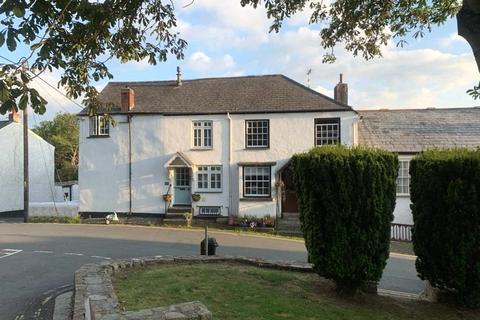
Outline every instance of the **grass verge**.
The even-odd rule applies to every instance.
[[[79,216],[71,217],[51,216],[37,216],[33,217],[29,217],[28,222],[33,223],[57,223],[76,224],[81,223],[81,220]]]
[[[273,270],[234,264],[195,264],[191,265],[169,265],[140,269],[135,271],[117,273],[113,280],[117,296],[122,307],[127,310],[138,310],[197,300],[205,304],[212,312],[215,319],[231,320],[244,319],[272,320],[277,319],[287,319],[306,320],[319,319],[338,320],[342,319],[371,320],[423,319],[427,320],[440,319],[454,320],[459,319],[479,319],[480,314],[469,311],[461,311],[442,305],[417,301],[395,300],[391,298],[369,295],[360,295],[353,298],[343,298],[336,295],[331,283],[313,274]]]

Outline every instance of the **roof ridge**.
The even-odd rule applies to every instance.
[[[208,80],[220,80],[231,79],[248,78],[252,78],[275,77],[282,77],[289,78],[281,74],[265,74],[263,75],[256,75],[236,76],[214,77],[199,78],[189,79],[182,79],[182,83],[187,82],[199,81]],[[177,80],[149,80],[145,81],[111,81],[107,83],[110,84],[140,84],[138,85],[144,84],[167,83],[175,83]]]
[[[400,109],[402,108],[387,109],[383,108],[377,109],[358,109],[355,111],[363,113],[368,112],[391,112],[412,111],[436,111],[457,110],[471,110],[476,109],[480,110],[480,106],[474,106],[470,107],[437,107],[431,108],[433,107],[417,108],[406,108]]]
[[[298,86],[310,92],[327,99],[341,106],[346,107],[350,109],[355,112],[356,112],[353,107],[347,104],[345,104],[315,90],[311,89],[311,88],[304,85],[299,82],[288,77],[282,74],[280,76]]]

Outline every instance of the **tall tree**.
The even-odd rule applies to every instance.
[[[105,63],[113,57],[123,62],[146,59],[152,64],[166,60],[169,53],[180,59],[187,44],[175,30],[177,22],[173,2],[164,0],[106,0],[100,1],[76,0],[0,0],[0,23],[3,27],[0,31],[0,47],[5,45],[11,51],[16,51],[19,43],[30,46],[30,52],[19,60],[4,64],[0,71],[0,113],[4,114],[11,109],[24,109],[29,103],[37,113],[45,112],[46,102],[31,85],[31,80],[45,71],[59,70],[61,74],[59,84],[65,87],[69,96],[73,98],[84,97],[84,102],[93,113],[99,104],[96,90],[92,82],[113,77]],[[333,48],[340,43],[355,55],[360,55],[367,59],[381,56],[381,49],[392,37],[400,45],[405,45],[407,36],[419,37],[453,16],[457,16],[459,32],[471,45],[480,71],[480,4],[477,0],[333,0],[328,4],[323,0],[239,0],[242,5],[265,6],[268,17],[272,19],[271,31],[278,31],[286,18],[308,7],[313,11],[309,22],[323,26],[320,33],[321,45],[328,50],[324,61],[335,61]],[[480,97],[480,84],[469,92],[475,97]],[[26,60],[30,65],[29,69],[22,68]]]
[[[58,181],[63,181],[78,180],[78,148],[79,126],[77,121],[77,117],[73,114],[67,113],[58,113],[52,121],[42,121],[33,131],[55,147],[55,167],[56,173],[54,178]]]

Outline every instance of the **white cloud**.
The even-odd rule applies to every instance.
[[[236,63],[233,57],[229,54],[225,54],[222,56],[213,58],[208,55],[204,52],[200,51],[196,51],[188,57],[186,65],[190,68],[196,71],[205,76],[209,75],[236,75],[243,74],[243,71],[236,69]]]
[[[439,43],[440,43],[441,46],[446,47],[456,44],[461,43],[466,43],[466,40],[462,37],[457,34],[459,33],[451,33],[446,37],[441,39]]]
[[[349,83],[350,94],[349,101],[351,105],[360,108],[394,108],[466,106],[474,104],[474,101],[464,92],[476,83],[480,77],[472,54],[456,54],[446,53],[436,49],[400,49],[390,44],[383,49],[383,57],[367,61],[362,58],[356,58],[341,48],[336,49],[337,61],[333,64],[322,64],[322,57],[324,52],[320,46],[318,30],[301,26],[294,31],[284,32],[272,37],[270,51],[277,53],[262,61],[270,73],[283,73],[305,84],[307,70],[312,67],[311,86],[321,92],[333,96],[333,88],[338,79],[338,74],[343,72],[345,81]]]

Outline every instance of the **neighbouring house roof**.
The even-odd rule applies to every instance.
[[[130,113],[159,113],[172,115],[181,114],[249,113],[284,112],[333,111],[353,111],[352,108],[313,90],[283,75],[263,75],[255,76],[212,78],[189,80],[182,80],[182,86],[177,86],[176,81],[112,82],[108,83],[99,96],[101,101],[114,104],[111,112],[120,112],[121,96],[121,89],[127,87],[133,89],[135,94],[135,104]],[[85,109],[79,115],[86,115]]]
[[[367,146],[380,148],[401,153],[414,153],[433,148],[442,148],[465,147],[471,148],[480,147],[480,107],[467,108],[429,109],[417,109],[362,111],[358,111],[361,119],[359,126],[359,143]]]
[[[1,130],[4,126],[5,127],[11,123],[10,121],[0,121],[0,128]]]

